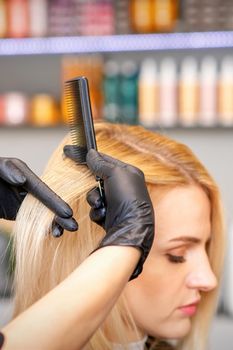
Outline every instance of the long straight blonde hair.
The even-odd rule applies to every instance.
[[[21,207],[17,217],[14,233],[14,241],[16,265],[15,272],[15,315],[20,313],[58,284],[68,275],[94,250],[104,234],[103,230],[89,220],[89,207],[86,202],[86,192],[97,185],[93,176],[85,165],[78,165],[63,156],[63,145],[72,143],[67,136],[53,154],[42,177],[42,179],[72,207],[75,217],[79,223],[79,229],[77,233],[65,232],[61,238],[55,239],[50,235],[53,213],[31,195],[27,195]],[[143,171],[149,188],[154,185],[166,188],[172,186],[181,186],[194,183],[200,186],[208,196],[211,207],[212,240],[208,248],[208,254],[211,266],[218,280],[220,280],[223,263],[224,247],[224,232],[221,201],[218,187],[205,168],[195,156],[188,147],[159,134],[144,129],[143,127],[97,123],[95,126],[98,148],[102,152],[138,167]],[[107,334],[113,334],[119,343],[126,344],[127,338],[125,329],[127,324],[131,327],[137,328],[128,309],[126,302],[122,296],[118,301],[102,327],[98,329],[87,345],[87,349],[102,350],[111,348],[111,344],[108,340]],[[206,349],[207,336],[211,320],[215,311],[218,292],[217,288],[203,297],[198,311],[192,322],[192,329],[188,336],[180,342],[177,348],[184,350],[202,350]]]

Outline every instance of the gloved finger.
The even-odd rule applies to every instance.
[[[52,227],[52,233],[53,237],[57,238],[63,235],[64,229],[58,224],[54,221],[53,220]]]
[[[23,186],[30,193],[39,200],[59,217],[67,218],[72,216],[73,212],[69,205],[65,202],[53,191],[35,174],[30,170],[26,164],[21,161],[16,159],[16,165],[24,175],[26,177],[26,181]]]
[[[103,223],[105,219],[106,215],[106,209],[107,208],[103,207],[98,209],[93,209],[93,207],[90,211],[90,219],[96,223],[99,224]]]
[[[66,145],[65,147],[64,145],[63,151],[66,157],[67,157],[76,162],[80,164],[86,164],[86,162],[87,148],[85,147],[80,146]]]
[[[24,174],[14,163],[15,158],[0,158],[0,177],[4,180],[10,184],[15,186],[19,186],[25,183],[26,179],[26,178]]]
[[[104,180],[105,179],[109,177],[112,173],[112,169],[114,168],[114,164],[112,164],[104,159],[100,153],[93,149],[90,149],[87,154],[87,159],[86,157],[88,167],[92,172],[94,174]]]
[[[57,216],[54,219],[54,223],[58,224],[60,226],[64,229],[70,231],[77,231],[78,229],[78,224],[76,220],[72,217],[73,218],[64,218]]]
[[[95,187],[88,192],[86,196],[87,201],[90,206],[95,209],[99,208],[104,205],[103,204],[102,198],[100,194],[100,191],[98,187]]]

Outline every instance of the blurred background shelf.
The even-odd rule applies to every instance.
[[[0,56],[19,55],[47,55],[56,54],[87,53],[104,53],[119,52],[142,51],[180,50],[200,49],[221,48],[233,48],[233,31],[215,31],[213,32],[199,32],[177,33],[145,34],[134,34],[95,36],[63,37],[28,38],[22,38],[18,39],[10,38],[0,39]]]

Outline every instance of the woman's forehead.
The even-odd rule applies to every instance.
[[[169,240],[184,236],[188,236],[200,239],[208,240],[211,231],[210,214],[210,203],[207,196],[200,186],[193,185],[189,185],[185,186],[178,186],[165,191],[160,189],[159,193],[156,193],[156,187],[151,193],[151,197],[155,213],[155,220],[157,239]]]

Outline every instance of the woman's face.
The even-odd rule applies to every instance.
[[[207,244],[211,238],[210,205],[207,195],[200,187],[193,185],[183,187],[176,187],[166,192],[158,191],[155,187],[150,194],[154,206],[155,216],[155,239],[151,250],[143,268],[141,275],[126,286],[125,293],[129,306],[137,325],[143,334],[149,334],[157,337],[178,339],[184,337],[190,330],[192,317],[196,312],[203,292],[208,292],[215,288],[217,284],[216,278],[211,269],[206,251]]]

